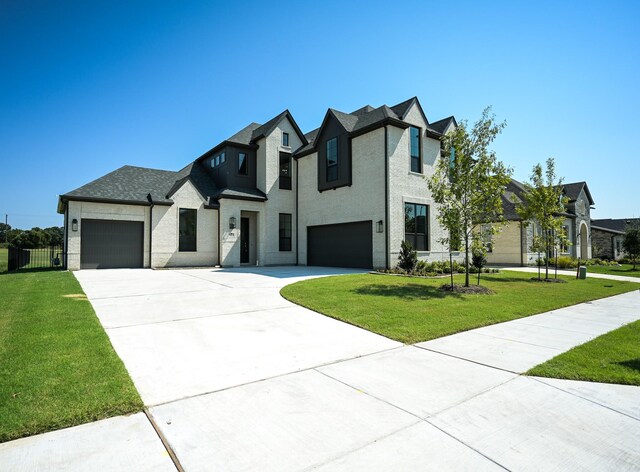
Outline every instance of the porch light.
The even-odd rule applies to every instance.
[[[229,220],[229,229],[234,230],[236,226],[236,218],[232,216]]]
[[[78,232],[78,221],[77,219],[73,219],[72,222],[72,231],[76,232],[77,230]]]
[[[376,227],[377,233],[382,233],[383,231],[383,222],[384,221],[380,220],[376,223]]]

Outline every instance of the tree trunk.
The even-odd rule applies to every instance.
[[[549,279],[549,257],[550,247],[548,237],[547,235],[546,253],[545,260],[545,280]]]
[[[469,287],[470,285],[469,270],[470,267],[469,262],[469,236],[465,234],[465,256],[466,254],[465,261],[465,287]]]

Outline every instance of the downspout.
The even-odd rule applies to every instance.
[[[525,265],[525,251],[523,251],[523,242],[525,250],[527,246],[526,235],[524,229],[524,225],[522,221],[519,222],[520,226],[520,238],[521,238],[520,242],[521,264],[522,267],[526,266]]]
[[[149,228],[149,248],[148,252],[149,260],[149,267],[151,270],[152,266],[152,237],[153,215],[153,211],[154,205],[151,194],[149,193],[148,192],[147,199],[150,205]]]
[[[388,128],[385,124],[384,131],[385,129],[384,144],[384,153],[385,157],[384,161],[385,167],[384,173],[385,171],[385,268],[390,270],[389,245],[390,247],[389,236],[389,187],[388,162],[389,158],[388,153]]]
[[[65,221],[64,225],[65,227],[65,235],[63,254],[64,265],[64,269],[67,270],[68,268],[68,231],[69,233],[68,226],[68,216],[69,210],[68,201],[65,205],[65,211],[64,215]]]
[[[218,266],[222,268],[221,261],[221,237],[222,239],[221,230],[221,212],[220,205],[217,210],[218,214]]]
[[[299,181],[299,167],[298,160],[294,158],[296,165],[296,184],[295,197],[296,225],[296,266],[300,265],[299,264],[299,231],[298,233],[299,227],[299,192],[298,187]]]

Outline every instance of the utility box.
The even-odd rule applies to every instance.
[[[584,266],[580,266],[578,272],[578,278],[582,280],[585,280],[587,276],[587,267],[583,265]]]

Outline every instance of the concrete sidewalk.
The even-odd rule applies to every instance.
[[[623,276],[606,274],[600,274],[593,272],[589,272],[589,267],[587,267],[587,278],[596,278],[640,283],[640,277]],[[517,271],[517,272],[538,273],[538,267],[499,267],[500,270]],[[574,277],[576,276],[576,272],[575,268],[570,270],[557,270],[558,275],[562,275]],[[549,273],[551,278],[555,273],[555,269],[550,268]],[[544,277],[545,270],[544,267],[540,269],[543,277]]]

